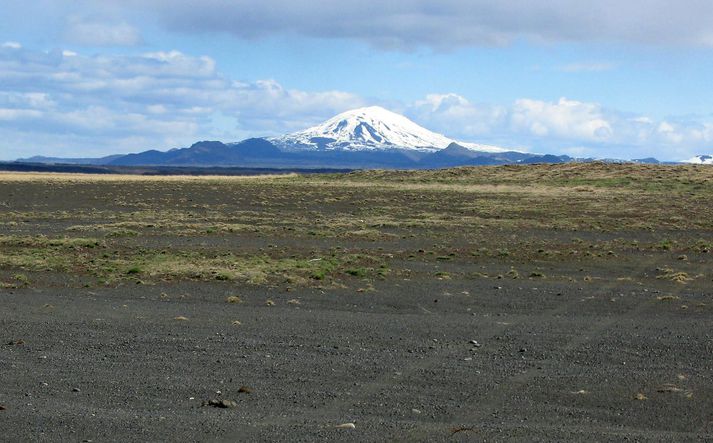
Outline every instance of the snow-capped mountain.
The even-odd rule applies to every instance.
[[[275,168],[334,169],[355,169],[384,168],[415,169],[520,163],[558,163],[572,161],[571,157],[529,153],[509,150],[487,145],[460,142],[426,129],[403,116],[379,107],[366,107],[342,113],[314,127],[281,137],[265,138],[253,138],[234,143],[206,140],[195,143],[189,147],[173,149],[166,151],[151,150],[99,159],[81,159],[82,163],[115,166],[163,166]],[[60,164],[63,159],[48,159]]]
[[[403,116],[378,106],[374,106],[351,110],[340,114],[316,126],[294,133],[269,139],[273,144],[286,151],[368,151],[398,149],[425,152],[436,152],[444,149],[454,142],[471,150],[483,152],[505,152],[505,149],[487,145],[459,142],[424,128]]]
[[[684,163],[696,164],[700,164],[713,165],[713,155],[699,155],[684,161]]]

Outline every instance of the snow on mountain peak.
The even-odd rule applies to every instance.
[[[684,163],[698,164],[702,164],[713,165],[713,155],[699,155],[684,161]]]
[[[320,124],[302,131],[270,139],[276,145],[285,149],[328,150],[366,150],[407,149],[428,152],[444,149],[453,142],[474,150],[493,152],[500,152],[506,150],[489,146],[460,143],[443,135],[431,131],[420,126],[402,115],[393,112],[378,106],[372,106],[347,111],[337,115]]]

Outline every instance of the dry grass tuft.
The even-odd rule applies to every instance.
[[[673,295],[663,295],[665,296],[660,296],[656,297],[658,301],[670,301],[679,300],[680,298],[680,297]]]
[[[659,275],[657,275],[657,279],[663,280],[667,280],[683,284],[693,280],[686,272],[676,271],[671,268],[665,267],[657,269]]]

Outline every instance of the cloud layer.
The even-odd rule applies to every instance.
[[[422,46],[445,49],[476,45],[503,45],[520,38],[538,41],[599,42],[620,42],[650,45],[672,45],[713,46],[713,11],[708,0],[602,0],[595,2],[576,0],[548,0],[542,1],[520,0],[501,1],[483,0],[389,0],[342,0],[338,2],[270,0],[256,2],[249,0],[186,0],[179,2],[168,0],[121,0],[125,7],[148,8],[159,22],[169,29],[179,32],[227,32],[242,38],[251,38],[281,34],[290,34],[321,38],[342,38],[366,41],[377,47],[406,49]]]

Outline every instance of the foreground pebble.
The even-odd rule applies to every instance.
[[[209,406],[219,408],[235,408],[238,406],[236,401],[224,399],[217,400],[219,399],[213,399],[206,402],[204,402],[204,406]]]

